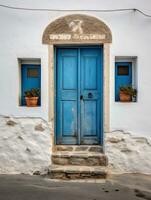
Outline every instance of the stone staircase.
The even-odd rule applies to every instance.
[[[54,147],[54,150],[52,156],[52,164],[50,169],[49,170],[49,177],[53,179],[97,179],[106,178],[107,174],[107,170],[108,160],[104,153],[103,154],[103,150],[101,146],[95,146],[85,145],[75,146],[77,145],[71,146],[66,146],[58,145]]]

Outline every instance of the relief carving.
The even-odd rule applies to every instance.
[[[83,29],[81,25],[82,25],[83,21],[81,20],[75,19],[77,20],[74,20],[69,23],[69,27],[70,27],[72,32],[79,34],[83,34]]]
[[[60,44],[65,42],[70,43],[82,43],[80,42],[89,43],[93,43],[91,42],[98,43],[111,43],[112,39],[111,31],[105,23],[98,19],[97,18],[85,15],[67,15],[69,16],[62,17],[49,24],[45,30],[43,36],[43,44],[51,44],[60,43]]]

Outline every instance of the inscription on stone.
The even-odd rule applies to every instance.
[[[49,37],[50,40],[59,40],[57,41],[62,40],[102,40],[106,39],[106,35],[104,34],[85,34],[83,33],[83,29],[82,25],[85,23],[81,20],[74,20],[72,21],[68,24],[68,25],[72,33],[71,34],[67,33],[61,34],[50,34]]]
[[[109,28],[100,20],[94,17],[89,16],[85,15],[81,15],[75,14],[77,15],[70,15],[63,17],[60,18],[51,23],[46,29],[43,35],[43,43],[46,44],[57,44],[66,43],[66,42],[71,44],[74,43],[111,43],[112,39],[112,36]]]
[[[59,40],[57,41],[62,40],[102,40],[106,39],[106,35],[104,34],[50,34],[49,36],[50,40]]]

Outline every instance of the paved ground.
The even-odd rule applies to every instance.
[[[95,183],[85,182],[60,182],[52,181],[49,179],[37,176],[13,175],[0,175],[0,200],[115,200],[151,200],[151,176],[137,175],[130,175],[126,174],[128,175],[116,176],[108,179],[108,180]]]

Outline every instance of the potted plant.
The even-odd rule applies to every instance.
[[[36,107],[38,105],[38,101],[40,94],[40,89],[38,88],[32,88],[31,90],[25,91],[25,97],[26,105],[29,107]]]
[[[133,98],[136,99],[137,90],[135,89],[131,86],[122,86],[124,87],[120,87],[120,94],[119,95],[121,103],[122,102],[131,102]]]

